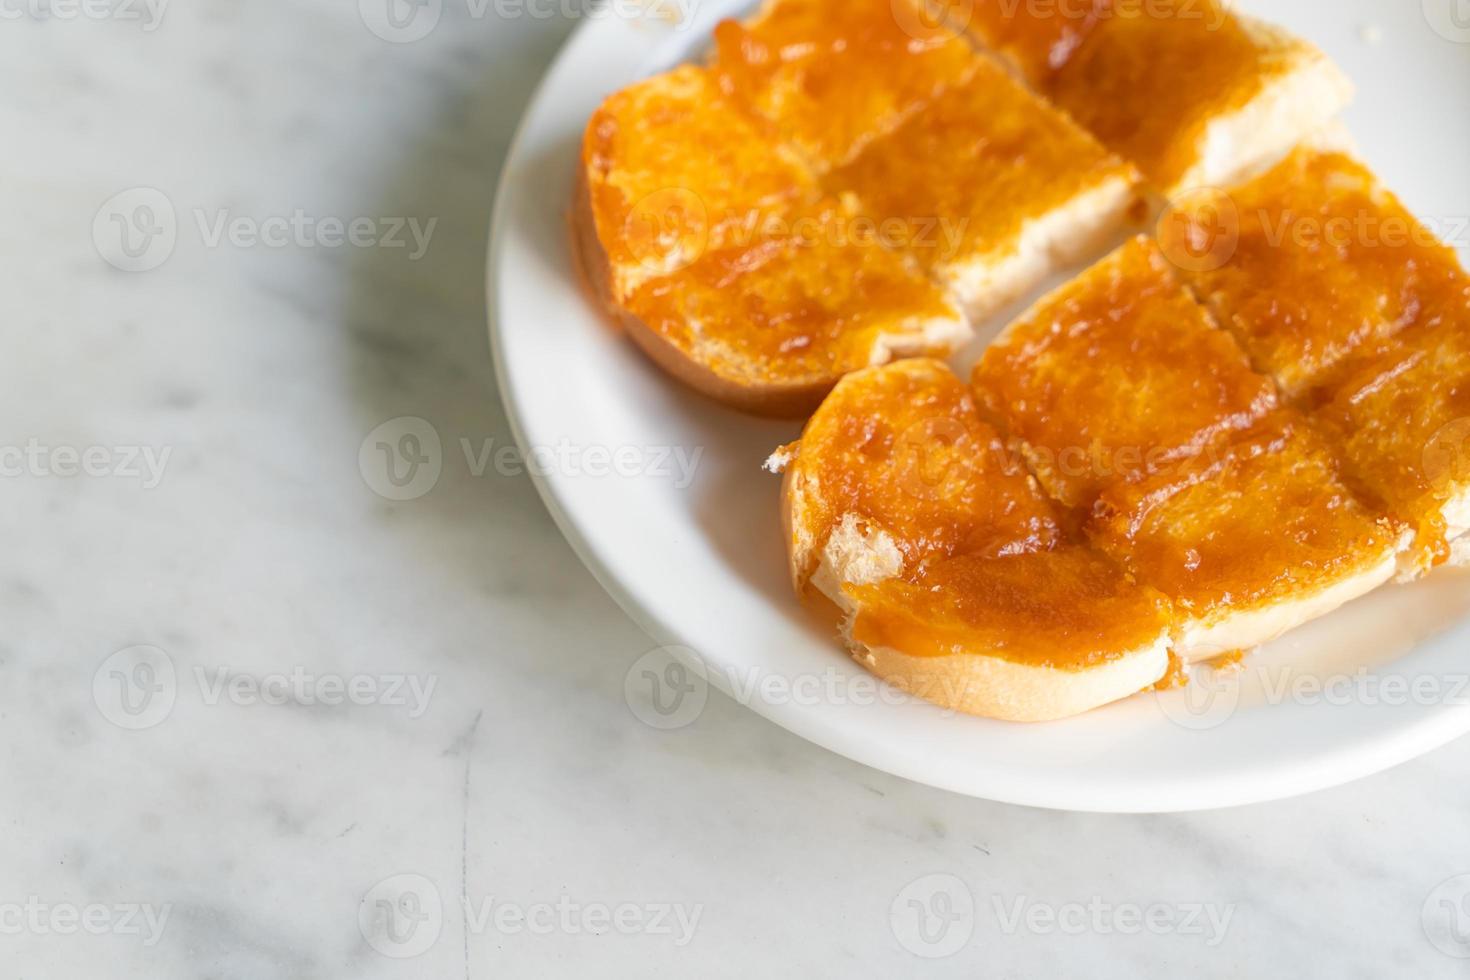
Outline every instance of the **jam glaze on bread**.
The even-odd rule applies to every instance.
[[[1056,4],[1013,3],[1008,0],[933,0],[1007,61],[1039,91],[1120,156],[1135,163],[1166,200],[1196,188],[1229,185],[1273,163],[1304,138],[1336,117],[1352,98],[1353,85],[1319,49],[1274,26],[1230,10],[1221,0],[1151,0],[1146,4],[1112,0]]]
[[[784,463],[783,514],[794,582],[800,592],[818,591],[846,613],[844,629],[857,660],[896,686],[948,708],[1005,720],[1044,721],[1073,715],[1135,692],[1160,679],[1168,665],[1165,605],[1159,594],[1133,584],[1124,570],[1079,538],[980,416],[970,389],[940,362],[916,358],[846,376],[808,423],[798,447]]]
[[[1170,651],[1183,662],[1206,660],[1267,641],[1390,580],[1407,539],[1402,524],[1365,504],[1340,477],[1340,459],[1313,420],[1281,401],[1270,379],[1252,372],[1247,356],[1177,281],[1155,242],[1138,238],[1041,302],[1006,331],[977,366],[969,393],[939,364],[912,360],[845,379],[775,464],[784,467],[783,508],[793,579],[800,592],[814,588],[848,613],[844,632],[855,656],[877,674],[948,707],[1011,720],[1057,717],[1140,691],[1163,680]]]
[[[1272,380],[1253,372],[1245,355],[1177,280],[1155,242],[1139,237],[1032,308],[989,348],[973,373],[982,407],[1015,442],[1052,498],[1081,512],[1089,538],[1143,581],[1169,597],[1175,609],[1175,651],[1188,662],[1253,647],[1376,587],[1392,577],[1401,532],[1363,506],[1342,482],[1326,444],[1298,412],[1279,403]]]
[[[709,69],[685,66],[622,90],[604,103],[587,126],[572,224],[582,268],[605,307],[654,361],[683,382],[721,401],[752,413],[789,417],[807,414],[843,373],[898,357],[949,352],[970,337],[969,325],[954,304],[905,257],[863,232],[850,202],[824,195],[807,169],[793,157],[768,144],[724,96]]]
[[[1141,210],[1140,197],[1170,199],[1198,184],[1223,184],[1258,169],[1337,113],[1351,94],[1345,79],[1315,47],[1208,0],[1155,0],[1144,8],[1103,0],[1088,5],[1028,5],[996,0],[768,0],[752,18],[719,24],[709,67],[685,66],[610,96],[586,128],[576,210],[578,253],[610,312],[657,363],[686,383],[730,405],[761,414],[804,415],[844,373],[898,357],[951,354],[984,321],[1061,269],[1104,249]],[[790,228],[814,214],[823,236],[816,249]],[[999,59],[1006,61],[1032,88],[1013,82]]]
[[[1231,244],[1215,261],[1181,268],[1181,274],[1239,342],[1258,370],[1274,379],[1289,398],[1311,416],[1338,447],[1347,481],[1364,497],[1415,530],[1417,544],[1403,554],[1403,577],[1413,577],[1453,557],[1455,542],[1470,529],[1470,282],[1453,250],[1437,240],[1361,163],[1345,152],[1313,144],[1301,148],[1275,168],[1219,200],[1181,208],[1159,228],[1164,251],[1177,253],[1221,223],[1221,203],[1229,210]]]

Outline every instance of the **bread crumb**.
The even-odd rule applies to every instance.
[[[791,443],[780,447],[769,456],[762,465],[763,469],[773,474],[780,474],[797,457],[799,443]]]
[[[1384,36],[1382,28],[1376,24],[1371,23],[1360,26],[1359,31],[1360,39],[1365,43],[1371,46],[1377,46],[1381,44]]]

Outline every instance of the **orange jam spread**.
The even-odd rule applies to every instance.
[[[1272,76],[1283,71],[1277,53],[1256,38],[1216,0],[1150,0],[1145,4],[1124,3],[1107,12],[1073,53],[1042,85],[1042,91],[1109,147],[1134,163],[1159,186],[1170,189],[1200,162],[1207,125],[1213,119],[1240,109],[1257,96]]]
[[[1226,434],[1248,428],[1277,406],[1272,382],[1252,372],[1246,358],[1228,334],[1215,328],[1184,288],[1174,280],[1154,243],[1139,237],[1043,301],[1027,317],[1011,325],[987,351],[973,373],[984,410],[1026,446],[1027,458],[1047,492],[1067,507],[1085,507],[1108,486],[1133,481],[1195,455]]]
[[[1088,530],[1093,541],[1127,567],[1138,579],[1162,591],[1182,611],[1207,621],[1311,594],[1383,562],[1392,553],[1396,535],[1369,513],[1337,478],[1335,457],[1293,410],[1281,409],[1251,432],[1137,484],[1112,488],[1098,501]]]
[[[639,285],[627,301],[627,309],[666,340],[721,375],[748,383],[835,380],[839,375],[867,365],[878,335],[915,332],[932,323],[957,320],[957,314],[939,288],[906,266],[902,259],[876,242],[853,235],[851,214],[831,199],[813,207],[770,216],[763,227],[748,229],[748,239],[700,254],[687,267]]]
[[[1304,149],[1225,199],[1199,199],[1172,212],[1159,225],[1165,254],[1187,256],[1179,263],[1186,278],[1248,352],[1257,369],[1274,377],[1286,392],[1294,394],[1321,380],[1323,375],[1360,348],[1370,347],[1414,322],[1461,275],[1457,258],[1406,210],[1361,163],[1344,154]],[[1191,263],[1190,243],[1221,235],[1220,251]]]
[[[844,163],[868,141],[892,129],[947,86],[964,80],[980,58],[956,30],[931,15],[923,0],[772,0],[752,22],[725,21],[716,27],[716,69],[733,98],[768,126],[774,137],[794,145],[819,170]]]
[[[853,624],[853,638],[868,646],[890,647],[912,656],[946,656],[978,651],[1017,663],[1076,671],[1096,666],[1157,642],[1167,627],[1167,609],[1157,593],[1135,586],[1115,564],[1088,547],[1070,546],[1051,551],[1023,553],[995,559],[972,554],[937,563],[909,579],[847,588],[861,608]]]
[[[582,162],[597,233],[613,268],[613,298],[620,301],[639,282],[681,266],[691,254],[718,247],[752,220],[752,216],[815,196],[815,181],[803,168],[759,136],[752,124],[721,96],[709,71],[686,65],[624,89],[607,99],[591,118],[584,134]]]
[[[880,585],[845,586],[862,607],[853,628],[859,642],[893,647],[911,655],[947,655],[976,650],[1017,661],[1079,670],[1154,642],[1164,631],[1165,613],[1158,594],[1136,587],[1122,570],[1098,552],[1069,542],[1052,509],[1019,462],[1008,457],[998,435],[980,419],[969,387],[937,361],[915,359],[851,375],[841,382],[807,425],[790,476],[808,504],[796,518],[809,538],[819,543],[848,514],[891,536],[904,558],[903,576]]]
[[[984,45],[1006,57],[1034,84],[1044,85],[1049,77],[1068,62],[1083,42],[1111,12],[1112,0],[1058,0],[1038,3],[1025,0],[947,0],[956,23],[965,23]]]
[[[845,515],[854,514],[892,536],[908,568],[960,553],[990,557],[1051,548],[1062,535],[1051,509],[1018,461],[1008,456],[996,433],[979,418],[970,389],[939,361],[912,359],[850,376],[839,384],[806,426],[791,476],[804,486],[809,508],[799,519],[810,539],[821,542]]]
[[[1391,514],[1416,528],[1418,559],[1424,566],[1442,563],[1448,556],[1447,533],[1446,508],[1459,509],[1470,490],[1470,289],[1468,285],[1446,306],[1427,313],[1423,322],[1385,342],[1376,356],[1364,359],[1331,387],[1315,393],[1314,416],[1339,446],[1350,478],[1383,503]]]
[[[891,133],[872,142],[849,163],[829,173],[826,182],[832,189],[855,192],[886,238],[902,237],[901,243],[925,268],[938,269],[1016,253],[1025,223],[1058,210],[1109,179],[1134,181],[1134,172],[1063,115],[1021,87],[1000,68],[987,62],[980,65],[968,81],[947,90]]]

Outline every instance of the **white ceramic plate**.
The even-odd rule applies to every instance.
[[[658,642],[697,650],[713,682],[788,730],[853,759],[918,781],[985,798],[1055,808],[1137,812],[1208,808],[1283,797],[1343,782],[1405,761],[1470,730],[1470,577],[1448,572],[1412,587],[1387,588],[1289,636],[1251,658],[1243,672],[1186,693],[1145,694],[1067,722],[1027,727],[959,716],[885,692],[843,655],[831,628],[795,602],[787,582],[777,511],[779,480],[760,470],[766,454],[798,433],[797,425],[756,421],[718,407],[670,382],[599,316],[579,285],[569,247],[566,216],[583,126],[607,93],[701,52],[717,19],[742,12],[743,3],[706,0],[678,26],[659,14],[636,20],[610,13],[589,17],[556,60],[530,107],[508,158],[498,196],[489,267],[489,297],[501,390],[524,450],[562,456],[536,482],[564,533],[604,586]],[[1369,160],[1410,205],[1464,248],[1470,240],[1470,17],[1460,0],[1326,0],[1262,0],[1242,5],[1318,42],[1348,70],[1362,90],[1348,121]],[[686,487],[669,453],[702,454]],[[622,475],[599,475],[614,452],[621,449]],[[673,0],[649,1],[654,8],[679,9]]]

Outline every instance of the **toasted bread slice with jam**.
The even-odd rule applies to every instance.
[[[687,384],[734,407],[762,415],[797,416],[808,413],[843,373],[900,356],[948,353],[971,336],[967,321],[942,290],[898,253],[885,247],[848,201],[822,196],[809,171],[771,145],[725,100],[708,69],[684,67],[626,89],[609,99],[588,124],[573,229],[584,270],[604,304],[655,362]]]
[[[853,237],[854,217],[839,201],[827,200],[756,234],[751,242],[708,251],[686,269],[644,283],[626,300],[623,320],[633,338],[661,365],[685,382],[732,405],[759,414],[789,417],[810,413],[843,374],[898,357],[947,353],[970,336],[965,320],[941,289],[871,237]]]
[[[587,271],[599,282],[607,300],[621,304],[643,281],[683,269],[709,249],[719,248],[743,236],[767,214],[781,214],[789,203],[811,201],[820,195],[814,177],[787,152],[762,138],[751,123],[721,94],[713,76],[703,68],[685,66],[640,82],[611,95],[590,118],[583,136],[577,218],[582,232],[602,253]]]
[[[1363,350],[1371,350],[1433,309],[1463,276],[1457,257],[1411,214],[1366,166],[1345,152],[1303,147],[1265,174],[1228,193],[1196,196],[1175,205],[1159,222],[1159,241],[1181,276],[1248,353],[1257,371],[1270,375],[1291,398],[1323,382],[1337,366]]]
[[[1403,555],[1403,573],[1409,578],[1451,558],[1452,542],[1470,527],[1470,468],[1461,460],[1470,430],[1470,282],[1455,253],[1400,204],[1363,163],[1340,151],[1306,145],[1269,172],[1230,193],[1183,202],[1160,222],[1160,242],[1183,276],[1250,355],[1257,369],[1274,378],[1286,394],[1317,420],[1339,447],[1349,482],[1399,520],[1416,529],[1417,543]],[[1216,251],[1193,247],[1221,235]]]
[[[1244,354],[1173,277],[1155,243],[1140,237],[1043,301],[1005,331],[983,358],[973,375],[982,403],[1017,444],[1052,497],[1085,516],[1090,539],[1144,582],[1171,598],[1177,615],[1176,650],[1185,659],[1203,659],[1255,646],[1380,585],[1392,576],[1400,533],[1361,504],[1338,478],[1335,458],[1299,415],[1280,405],[1270,380],[1252,372]]]
[[[1271,25],[1231,11],[1219,0],[1153,0],[1144,4],[1090,0],[1058,5],[976,0],[967,22],[973,34],[1017,65],[1037,88],[1115,152],[1134,162],[1167,198],[1196,187],[1227,185],[1277,160],[1310,133],[1334,118],[1351,100],[1353,86],[1319,49]]]
[[[1402,559],[1402,576],[1410,579],[1446,562],[1463,563],[1470,534],[1470,287],[1469,283],[1421,315],[1420,322],[1380,345],[1372,355],[1356,359],[1336,380],[1312,393],[1313,415],[1338,445],[1352,479],[1415,530],[1415,543]]]
[[[726,21],[716,26],[714,67],[731,98],[775,138],[792,145],[818,173],[844,164],[872,140],[887,134],[950,86],[964,82],[981,61],[960,31],[930,16],[923,0],[768,0],[754,18],[743,22]]]
[[[1094,138],[989,62],[981,62],[968,79],[945,90],[891,132],[872,141],[848,163],[829,172],[825,183],[835,190],[854,193],[879,228],[902,238],[900,244],[953,294],[976,324],[1028,292],[1061,266],[1093,256],[1114,239],[1137,201],[1138,171],[1103,148]]]
[[[799,591],[818,590],[846,612],[844,631],[856,659],[882,678],[945,707],[1005,720],[1036,721],[1066,717],[1132,694],[1158,681],[1167,670],[1168,607],[1155,592],[1134,584],[1123,569],[1066,530],[1055,508],[979,414],[970,390],[941,363],[918,358],[848,375],[809,421],[799,443],[784,452],[783,512],[794,581]]]

